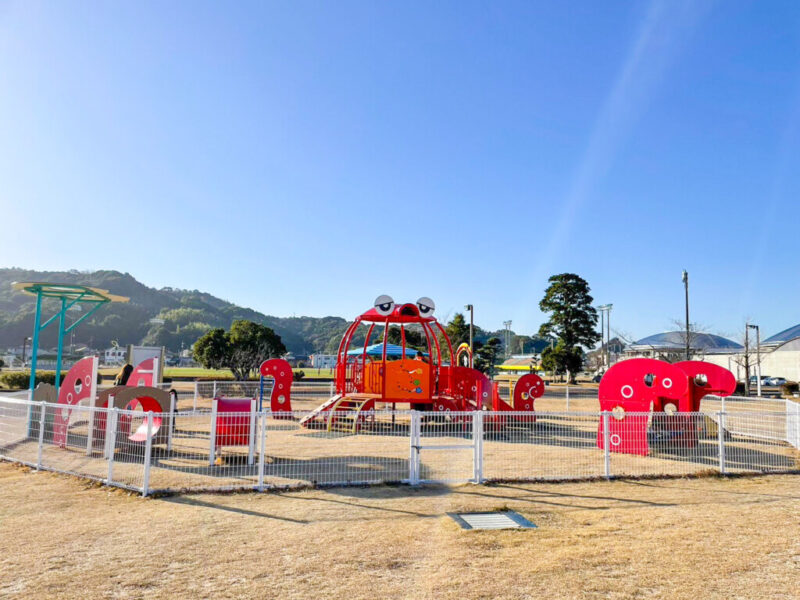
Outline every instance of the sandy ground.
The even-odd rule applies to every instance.
[[[481,486],[348,488],[265,494],[193,495],[146,499],[60,475],[34,472],[0,463],[0,596],[11,598],[190,598],[453,598],[800,598],[800,476],[788,475],[727,479],[718,478]],[[488,511],[511,508],[537,524],[538,529],[488,532],[463,531],[445,514],[449,511]]]

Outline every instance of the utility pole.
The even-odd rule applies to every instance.
[[[685,326],[686,330],[685,351],[685,359],[690,361],[690,333],[689,310],[689,301],[688,272],[684,269],[682,273],[682,280],[684,284],[685,292]]]
[[[473,338],[474,316],[474,308],[472,304],[465,305],[465,309],[469,311],[470,315],[469,338],[469,346],[470,350],[469,363],[469,367],[473,369],[473,360],[472,356],[473,352]]]
[[[757,396],[761,398],[762,392],[762,379],[760,361],[760,330],[759,325],[754,325],[748,324],[747,327],[750,328],[755,329],[756,333],[756,344],[757,362],[756,366],[757,374]]]
[[[750,372],[749,349],[749,330],[750,328],[749,323],[746,323],[745,331],[744,356],[745,382],[745,395],[748,396],[750,395]]]

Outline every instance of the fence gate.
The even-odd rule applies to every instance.
[[[426,483],[452,483],[481,482],[483,478],[483,411],[473,411],[462,413],[435,414],[424,413],[426,420],[423,424],[423,414],[413,410],[411,414],[410,434],[409,483],[413,484]]]

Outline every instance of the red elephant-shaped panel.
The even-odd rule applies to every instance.
[[[688,378],[688,392],[685,402],[678,407],[681,412],[692,412],[699,411],[702,398],[710,393],[719,396],[728,396],[734,393],[736,388],[736,378],[729,370],[716,364],[700,361],[682,361],[673,365],[682,370]]]
[[[612,366],[606,373],[600,383],[599,390],[599,398],[601,409],[612,413],[609,419],[609,447],[611,451],[643,455],[648,455],[647,427],[651,410],[660,411],[670,407],[676,410],[681,401],[688,393],[688,380],[686,374],[676,366],[659,360],[641,358],[622,361]],[[603,421],[601,418],[598,429],[597,446],[603,449],[605,444]]]

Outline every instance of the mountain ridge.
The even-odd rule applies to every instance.
[[[12,267],[0,269],[0,347],[18,347],[32,331],[35,308],[34,296],[12,289],[11,284],[16,281],[31,281],[78,284],[105,289],[112,293],[130,298],[129,303],[113,303],[103,307],[76,328],[65,344],[84,345],[101,350],[110,347],[112,340],[121,345],[136,344],[164,346],[173,353],[190,347],[198,338],[212,328],[220,327],[228,329],[234,320],[245,319],[263,324],[273,329],[281,338],[288,351],[296,355],[307,355],[315,353],[335,353],[339,342],[350,321],[336,316],[314,317],[308,316],[276,317],[224,300],[206,292],[168,287],[157,288],[146,286],[129,273],[113,270],[79,271],[42,271]],[[57,342],[57,328],[51,326],[42,332],[42,348],[54,347]],[[494,336],[503,339],[503,331],[487,332],[476,325],[474,338],[478,343]],[[522,340],[537,352],[545,342],[522,335]],[[45,300],[42,307],[47,315],[57,311],[56,300]],[[519,337],[512,333],[512,348],[516,348]],[[71,322],[76,318],[69,311],[67,319]],[[363,334],[360,339],[353,339],[357,343],[363,343]]]

